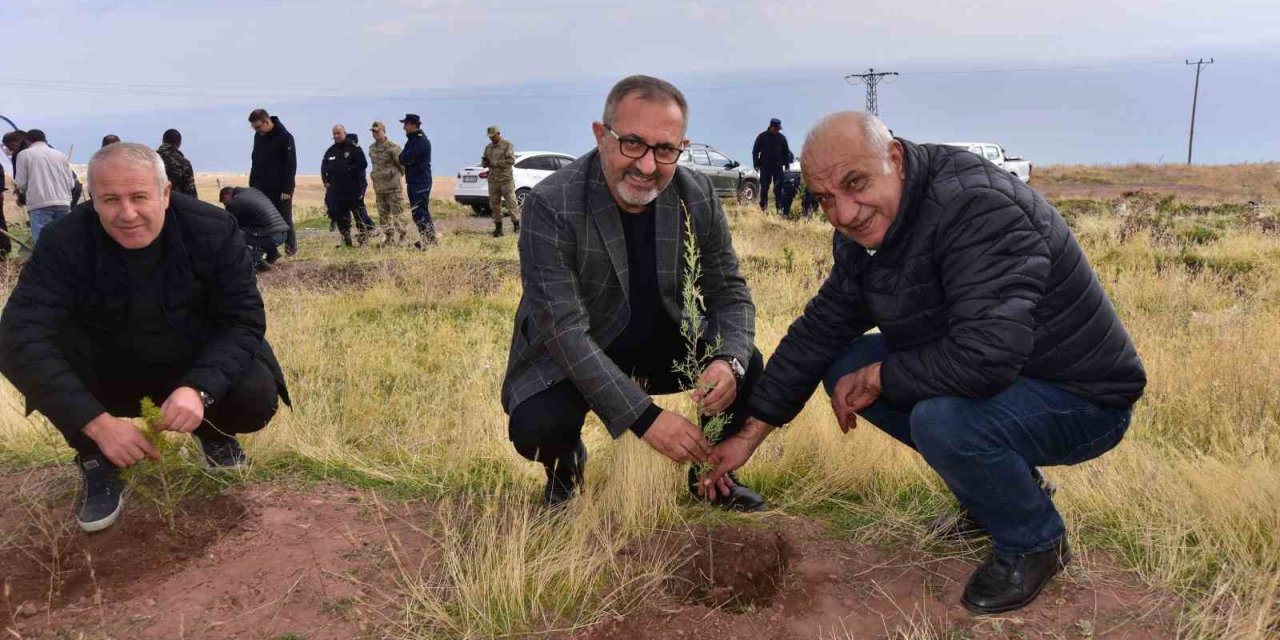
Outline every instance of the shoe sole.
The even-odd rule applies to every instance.
[[[198,438],[193,437],[200,455],[201,462],[204,469],[211,472],[244,472],[247,468],[247,464],[243,462],[239,464],[227,466],[225,465],[215,465],[210,463],[209,458],[204,450],[202,441]]]
[[[105,517],[96,521],[86,522],[81,520],[77,516],[77,523],[82,531],[86,533],[92,533],[104,530],[112,526],[118,519],[123,509],[124,499],[122,495],[118,505],[112,513]]]
[[[1043,581],[1039,587],[1025,599],[1017,603],[998,607],[983,607],[970,602],[962,596],[962,604],[972,612],[980,614],[996,614],[1009,612],[1023,608],[1035,601],[1046,586],[1058,575],[1062,572],[1072,559],[1072,553],[1068,550],[1067,554],[1059,561],[1057,570],[1047,579]]]

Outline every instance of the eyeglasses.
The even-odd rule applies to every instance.
[[[609,125],[605,124],[605,128],[618,141],[620,150],[623,156],[633,159],[642,159],[652,149],[655,162],[659,164],[673,164],[677,162],[684,151],[683,147],[672,146],[668,144],[650,145],[641,140],[629,136],[625,138],[618,135]]]

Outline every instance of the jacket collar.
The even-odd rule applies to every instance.
[[[903,138],[894,138],[903,145],[903,157],[905,176],[899,208],[894,220],[887,231],[880,249],[884,250],[892,248],[899,238],[904,235],[914,222],[918,208],[927,187],[928,155],[924,148]]]

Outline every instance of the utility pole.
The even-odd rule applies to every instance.
[[[1196,71],[1195,88],[1193,94],[1193,105],[1191,115],[1190,131],[1188,143],[1187,160],[1188,165],[1192,165],[1192,154],[1197,103],[1198,99],[1198,87],[1202,67],[1214,63],[1213,57],[1209,61],[1205,61],[1201,58],[1196,62],[1192,62],[1186,59],[1186,65],[1196,65]]]
[[[883,82],[890,84],[899,74],[895,72],[875,72],[873,68],[869,68],[867,73],[859,74],[852,74],[845,76],[846,81],[853,86],[864,82],[867,86],[866,103],[866,111],[878,117],[877,85]]]

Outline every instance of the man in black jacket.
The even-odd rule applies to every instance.
[[[143,396],[159,402],[164,429],[195,435],[207,466],[218,470],[242,468],[245,456],[234,435],[261,430],[277,411],[277,396],[289,402],[282,372],[264,335],[267,321],[245,244],[233,218],[213,206],[171,191],[160,157],[144,145],[122,142],[100,149],[89,163],[89,179],[96,198],[47,228],[48,239],[38,244],[0,316],[0,370],[26,398],[27,409],[44,413],[74,450],[86,484],[76,516],[82,530],[96,532],[113,524],[122,508],[119,470],[158,453],[126,417],[138,415]]]
[[[349,140],[343,125],[337,124],[332,129],[334,144],[327,149],[322,160],[321,175],[326,191],[326,202],[329,217],[336,225],[345,246],[352,246],[351,226],[353,213],[356,221],[358,245],[364,246],[370,229],[365,225],[363,211],[363,194],[368,182],[365,176],[367,160],[360,146]]]
[[[249,114],[248,120],[256,133],[253,148],[249,185],[263,192],[275,205],[289,227],[285,243],[285,253],[291,256],[297,253],[297,238],[292,215],[292,199],[295,188],[297,165],[294,138],[276,116],[272,116],[264,109],[256,109]]]
[[[821,380],[825,382],[839,426],[847,432],[859,414],[899,441],[917,450],[957,497],[965,511],[944,534],[990,532],[994,552],[969,580],[962,602],[982,614],[1009,611],[1028,604],[1070,558],[1064,525],[1035,467],[1078,464],[1107,452],[1121,440],[1130,422],[1132,406],[1145,389],[1145,374],[1136,349],[1064,219],[1040,194],[986,160],[964,150],[894,139],[878,118],[858,112],[842,112],[824,118],[810,132],[803,151],[803,176],[835,229],[833,271],[779,344],[749,402],[751,418],[739,434],[711,454],[718,467],[703,481],[703,490],[714,489],[720,475],[742,464],[769,431],[794,419]]]
[[[762,210],[767,210],[768,196],[770,184],[774,185],[775,202],[781,204],[783,197],[784,168],[794,160],[786,138],[781,132],[782,124],[780,119],[772,118],[767,129],[757,136],[752,150],[753,166],[759,171],[760,185],[760,206]]]
[[[276,208],[262,192],[252,187],[225,187],[220,191],[219,200],[235,218],[243,234],[256,271],[266,271],[279,257],[278,246],[284,242],[288,227]]]

